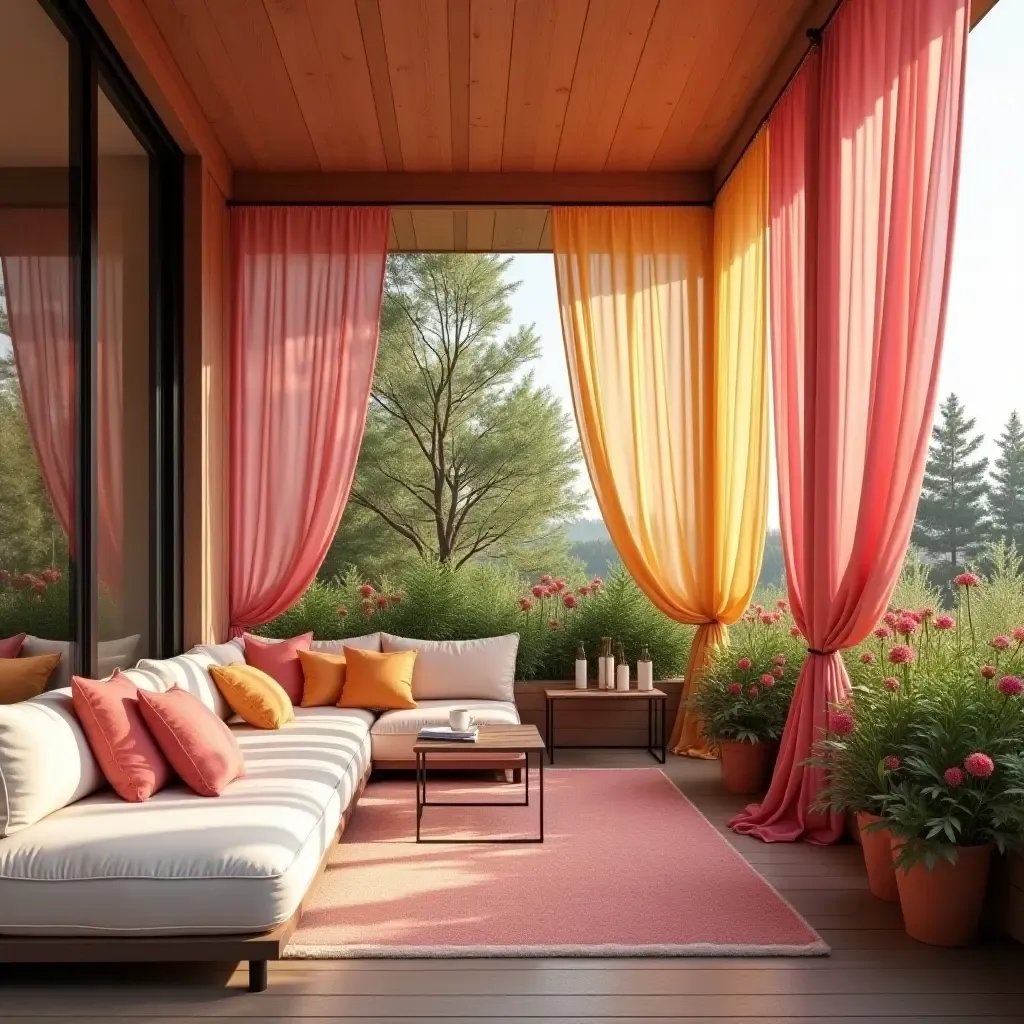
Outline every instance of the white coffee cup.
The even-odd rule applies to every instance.
[[[466,709],[451,709],[449,716],[449,723],[452,730],[458,732],[462,732],[467,731],[470,727],[471,723],[470,712]]]

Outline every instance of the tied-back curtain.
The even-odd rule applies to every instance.
[[[230,364],[230,549],[229,602],[232,635],[268,621],[293,605],[313,580],[334,535],[348,497],[365,423],[376,354],[390,215],[385,208],[254,207],[233,209],[231,222],[234,259],[234,296]]]
[[[708,649],[725,640],[725,624],[736,621],[745,608],[759,573],[766,509],[766,454],[767,408],[763,379],[766,374],[764,337],[726,338],[715,331],[714,214],[709,208],[560,208],[552,212],[555,267],[574,405],[586,462],[602,516],[627,569],[654,604],[673,619],[698,626],[686,674],[691,686],[697,681]],[[710,754],[700,737],[693,735],[690,753]]]
[[[863,641],[886,608],[908,545],[925,465],[935,399],[949,275],[958,175],[968,0],[847,0],[770,119],[771,293],[772,340],[781,521],[791,606],[811,650],[799,676],[771,786],[762,804],[751,806],[731,823],[734,830],[772,841],[835,842],[843,833],[842,815],[811,810],[822,784],[821,773],[803,765],[826,726],[828,705],[845,698],[849,684],[839,651]]]

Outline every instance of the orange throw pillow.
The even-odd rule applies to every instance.
[[[301,703],[302,707],[336,706],[342,694],[346,676],[346,660],[343,655],[320,653],[298,650],[298,655],[304,676],[304,684]]]
[[[0,705],[14,704],[31,699],[43,692],[61,657],[60,653],[30,657],[0,659]]]
[[[277,729],[294,719],[293,705],[289,696],[278,682],[266,673],[251,665],[240,663],[226,666],[213,664],[209,668],[212,678],[229,705],[246,723],[261,729]]]
[[[412,650],[386,654],[345,647],[346,676],[338,707],[386,710],[411,709],[417,706],[412,696],[412,674],[417,651]]]

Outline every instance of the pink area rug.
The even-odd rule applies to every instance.
[[[829,950],[816,933],[715,829],[657,768],[628,770],[549,770],[545,773],[546,839],[543,845],[416,844],[413,781],[370,782],[325,872],[312,891],[286,954],[290,958],[507,956],[638,956],[823,955]],[[536,834],[535,790],[529,808],[426,808],[424,836]],[[431,782],[431,799],[491,799],[497,794],[513,799],[522,788],[479,781]]]

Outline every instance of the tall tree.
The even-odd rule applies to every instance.
[[[990,491],[989,504],[994,536],[1015,544],[1018,554],[1024,554],[1024,425],[1015,409],[1010,415],[1005,428],[997,442],[999,453],[995,460]]]
[[[984,439],[983,435],[974,433],[976,420],[966,417],[964,407],[952,392],[941,406],[939,423],[933,426],[929,455],[912,538],[936,563],[935,578],[947,582],[979,553],[988,535],[989,524],[985,505],[988,489],[986,478],[987,458],[974,458]]]
[[[350,501],[353,509],[370,513],[418,555],[458,566],[475,557],[512,559],[518,567],[529,570],[533,561],[551,563],[552,543],[564,549],[561,526],[582,511],[583,503],[576,485],[580,451],[570,416],[548,389],[537,385],[529,366],[540,355],[539,338],[532,326],[511,327],[509,299],[518,285],[507,277],[511,261],[500,257],[459,254],[391,256],[388,265],[377,363],[367,424]]]

